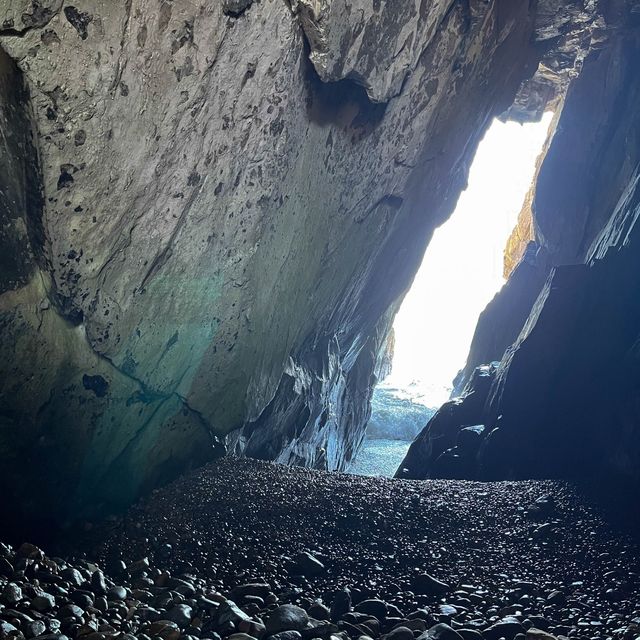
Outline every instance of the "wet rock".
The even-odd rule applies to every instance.
[[[106,594],[107,588],[103,572],[99,570],[92,573],[91,578],[91,590],[97,595],[102,596]]]
[[[17,557],[31,559],[36,560],[40,560],[44,558],[44,552],[38,547],[30,543],[22,543],[16,552]]]
[[[384,620],[386,617],[388,608],[386,602],[376,599],[369,599],[359,603],[353,608],[357,612],[371,615],[380,620]]]
[[[240,609],[233,601],[227,600],[222,603],[217,610],[217,624],[220,626],[230,623],[235,624],[242,621],[251,622],[251,618]]]
[[[107,600],[124,600],[127,595],[126,588],[119,586],[115,586],[108,589],[107,594]]]
[[[414,635],[412,630],[405,626],[399,626],[394,629],[387,634],[383,636],[383,640],[414,640]]]
[[[291,573],[309,576],[314,576],[322,574],[325,570],[324,565],[316,558],[308,552],[302,552],[295,557],[291,568]]]
[[[412,579],[411,586],[413,591],[420,594],[425,595],[439,596],[449,592],[452,588],[447,584],[439,580],[428,574],[424,573],[416,576]]]
[[[562,591],[558,590],[553,590],[547,597],[547,601],[551,604],[559,605],[563,605],[566,601],[566,596]]]
[[[557,640],[556,637],[550,634],[543,630],[532,627],[526,631],[526,640]]]
[[[68,567],[63,569],[60,574],[63,579],[72,586],[79,587],[83,584],[84,580],[81,573],[76,569],[72,567]]]
[[[346,590],[343,590],[336,593],[332,601],[330,611],[330,619],[335,622],[351,609],[351,596],[350,592]]]
[[[518,619],[512,616],[508,616],[495,623],[483,631],[483,635],[486,640],[498,640],[503,637],[506,640],[513,640],[517,634],[526,633],[526,630]]]
[[[270,585],[263,583],[250,583],[241,585],[232,589],[230,593],[231,599],[240,600],[248,596],[255,596],[263,599],[267,597],[271,590]]]
[[[73,604],[69,604],[62,607],[59,612],[60,619],[73,618],[82,619],[84,615],[84,610]]]
[[[190,606],[183,604],[179,604],[168,610],[166,614],[166,619],[177,624],[180,628],[184,628],[190,623],[193,616],[193,611]]]
[[[32,608],[39,612],[47,612],[52,610],[55,608],[56,602],[55,597],[45,592],[42,592],[32,599],[31,604]]]
[[[25,635],[28,639],[45,634],[46,626],[44,622],[40,620],[35,620],[26,624]]]
[[[326,621],[330,620],[330,609],[321,602],[314,602],[310,607],[308,611],[310,617],[314,618],[321,621]]]
[[[291,630],[287,631],[283,631],[273,634],[269,636],[270,640],[302,640],[302,634],[298,631]]]
[[[8,577],[14,573],[14,567],[6,558],[0,557],[0,575]]]
[[[0,640],[22,640],[24,636],[20,630],[19,630],[13,625],[7,622],[0,620]]]
[[[266,619],[265,623],[267,634],[272,635],[284,631],[300,631],[306,628],[309,621],[309,616],[305,610],[297,606],[289,604],[285,604],[274,609]]]
[[[462,636],[450,626],[444,623],[440,623],[433,626],[418,637],[418,640],[462,640]]]
[[[173,622],[166,620],[161,620],[154,622],[148,627],[149,635],[153,636],[157,636],[165,640],[178,640],[181,634],[178,626]]]
[[[0,601],[7,605],[14,605],[20,601],[23,597],[22,590],[19,586],[14,583],[8,583],[5,587],[0,595]]]

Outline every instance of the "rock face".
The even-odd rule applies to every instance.
[[[469,381],[476,367],[500,360],[505,351],[517,338],[549,273],[546,253],[534,242],[530,242],[522,259],[503,287],[480,315],[465,366],[457,375],[452,392],[453,397],[460,395]]]
[[[396,474],[396,478],[425,479],[431,477],[442,477],[450,479],[476,478],[479,474],[477,468],[479,464],[479,449],[486,430],[484,425],[486,401],[496,374],[496,368],[492,366],[483,366],[476,369],[461,395],[443,404],[412,443]]]
[[[401,468],[410,477],[437,477],[461,469],[460,476],[490,479],[557,476],[619,478],[633,485],[640,485],[640,433],[637,429],[640,388],[638,382],[640,323],[640,232],[638,224],[640,209],[640,121],[634,102],[640,97],[640,78],[636,72],[640,53],[640,40],[637,30],[625,34],[607,47],[588,56],[581,73],[569,88],[554,138],[538,174],[533,208],[536,237],[552,270],[516,340],[505,351],[480,408],[471,418],[485,428],[474,452],[462,451],[456,441],[469,418],[453,419],[446,423],[444,444],[439,444],[437,425],[428,425],[414,444]],[[532,284],[518,281],[518,266],[509,283],[484,314],[495,314],[491,322],[497,323],[497,339],[507,338],[513,327],[507,297],[514,298],[513,287],[525,294]],[[490,341],[480,330],[491,323],[485,316],[479,324],[472,353],[488,352]],[[459,402],[465,408],[469,403],[471,384]]]
[[[185,469],[222,453],[221,437],[235,429],[229,448],[248,455],[332,469],[346,465],[363,437],[376,361],[400,298],[414,275],[432,230],[448,216],[465,181],[470,160],[487,123],[511,104],[522,82],[534,73],[542,56],[577,28],[588,48],[592,33],[586,22],[566,22],[559,40],[545,33],[567,11],[537,10],[525,0],[421,2],[221,2],[130,0],[120,3],[11,0],[0,8],[2,67],[14,80],[2,83],[3,116],[10,130],[11,154],[25,170],[18,175],[3,170],[1,186],[19,192],[3,210],[2,241],[15,265],[0,294],[0,452],[4,495],[27,511],[46,510],[59,519],[94,508],[110,510]],[[35,133],[33,145],[19,141],[27,121]]]

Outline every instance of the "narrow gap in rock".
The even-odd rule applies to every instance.
[[[521,124],[511,121],[494,120],[481,143],[472,164],[467,188],[460,196],[454,213],[435,233],[427,249],[422,263],[395,319],[392,340],[388,347],[387,369],[374,392],[365,442],[349,470],[353,473],[368,475],[393,475],[411,443],[440,405],[456,392],[454,379],[464,365],[480,313],[505,283],[505,254],[507,243],[516,226],[535,172],[536,160],[542,151],[551,124],[552,112],[546,112],[540,121]]]

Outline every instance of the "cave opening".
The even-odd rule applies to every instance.
[[[440,406],[451,397],[457,395],[456,377],[463,369],[480,314],[506,282],[514,261],[523,257],[524,250],[534,234],[527,198],[551,128],[553,113],[547,110],[539,121],[522,123],[494,118],[479,146],[470,168],[467,188],[461,193],[453,213],[446,222],[436,229],[424,255],[423,260],[395,318],[389,351],[390,365],[375,388],[372,400],[372,411],[363,446],[351,466],[350,472],[367,475],[393,475],[413,440]]]

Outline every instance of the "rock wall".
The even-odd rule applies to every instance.
[[[613,478],[640,487],[640,433],[637,428],[640,393],[638,382],[640,323],[640,255],[638,218],[640,214],[640,120],[635,106],[640,95],[640,36],[635,19],[627,14],[633,28],[625,29],[603,49],[591,53],[568,92],[553,141],[539,171],[533,206],[536,235],[552,269],[515,342],[507,349],[489,383],[479,387],[472,379],[459,400],[461,415],[447,416],[446,404],[416,440],[397,474],[407,477],[469,477],[491,479],[555,476]],[[496,317],[511,313],[506,303],[499,309],[493,301]],[[469,438],[466,427],[478,425],[476,437]],[[505,291],[518,284],[516,269]]]
[[[94,0],[9,0],[0,7],[0,42],[31,98],[13,113],[32,115],[40,188],[28,187],[38,206],[14,201],[12,219],[38,221],[28,264],[0,295],[0,446],[3,495],[25,510],[58,518],[117,507],[189,467],[222,453],[220,438],[233,431],[229,448],[248,455],[333,469],[345,466],[363,438],[377,353],[432,232],[450,212],[465,181],[470,160],[489,119],[508,107],[543,55],[565,36],[548,36],[554,21],[565,19],[566,7],[541,11],[525,0],[417,2],[262,1],[130,0],[110,4]],[[27,247],[23,229],[4,225],[4,242]],[[581,22],[563,27],[563,34],[580,29],[586,42],[592,37]],[[27,147],[11,152],[31,167]],[[16,102],[3,84],[1,104]],[[15,179],[2,173],[2,185]]]

